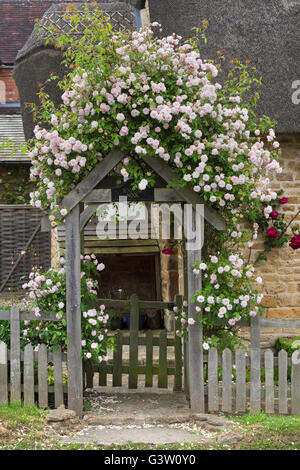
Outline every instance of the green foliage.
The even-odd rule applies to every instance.
[[[288,354],[289,357],[291,357],[293,353],[294,352],[299,349],[300,349],[300,336],[295,336],[291,337],[278,337],[275,343],[275,348],[277,352],[280,352],[280,350],[285,350]]]
[[[20,164],[16,165],[1,165],[0,182],[0,204],[29,204],[30,199],[29,194],[33,187],[33,183],[29,182],[29,166]]]

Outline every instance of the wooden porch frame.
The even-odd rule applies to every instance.
[[[84,180],[79,183],[62,201],[61,207],[69,209],[66,218],[66,293],[67,331],[69,339],[68,350],[68,398],[69,408],[75,410],[78,415],[82,414],[83,401],[82,382],[81,343],[80,274],[81,233],[89,219],[96,210],[96,203],[111,202],[111,189],[98,190],[94,189],[126,155],[117,149],[106,156],[104,160],[99,163]],[[143,157],[144,162],[164,179],[167,184],[175,184],[175,189],[163,188],[157,188],[154,192],[156,202],[169,202],[179,201],[192,204],[192,222],[195,226],[198,215],[196,209],[196,204],[204,204],[204,218],[218,230],[223,230],[225,226],[225,221],[215,210],[208,206],[189,188],[180,188],[178,184],[179,178],[165,162],[155,157]],[[195,325],[189,328],[188,350],[190,405],[193,412],[204,412],[204,392],[202,331],[195,306],[189,302],[189,317],[195,319]],[[193,263],[201,259],[201,250],[190,251],[187,252],[188,274],[188,298],[190,302],[192,292],[201,289],[201,277],[193,275]],[[93,203],[84,210],[83,203]],[[48,230],[47,224],[44,219],[43,229]]]

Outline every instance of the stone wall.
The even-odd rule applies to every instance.
[[[267,256],[267,261],[261,261],[257,266],[257,272],[263,278],[262,291],[264,294],[263,304],[267,309],[267,318],[280,318],[293,319],[300,318],[300,250],[292,250],[288,245],[281,248],[274,248]],[[281,134],[278,139],[281,145],[282,152],[280,163],[283,169],[282,173],[272,180],[272,186],[274,190],[282,189],[284,192],[284,196],[288,198],[288,203],[280,207],[280,211],[283,211],[286,215],[287,222],[289,222],[300,208],[300,134]],[[300,329],[289,329],[281,328],[279,329],[262,329],[261,334],[261,345],[262,349],[273,347],[276,339],[281,336],[300,335]],[[251,256],[251,262],[254,262],[258,254],[264,247],[262,238],[259,237],[253,248]],[[242,329],[242,337],[246,344],[249,344],[250,336],[250,332],[246,329]],[[300,226],[300,214],[293,223]]]

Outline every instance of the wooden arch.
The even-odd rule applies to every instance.
[[[66,293],[67,333],[69,338],[68,351],[68,407],[76,411],[78,415],[82,415],[83,397],[81,347],[80,273],[81,237],[84,227],[94,213],[99,204],[112,201],[111,189],[94,189],[126,155],[118,149],[108,154],[63,200],[60,208],[65,208],[69,211],[65,218],[66,228]],[[187,262],[188,298],[189,302],[188,311],[189,318],[193,318],[195,322],[194,326],[189,326],[188,347],[188,377],[191,409],[195,412],[204,412],[204,388],[203,365],[202,331],[195,306],[191,302],[191,298],[194,292],[201,289],[201,277],[193,274],[193,264],[201,259],[201,248],[187,252]],[[192,205],[192,225],[196,228],[197,217],[196,204],[204,205],[204,219],[218,230],[225,230],[225,220],[213,209],[202,201],[191,188],[177,188],[172,189],[166,188],[154,188],[154,202],[168,202],[181,201]],[[179,181],[179,177],[173,171],[166,162],[156,157],[146,156],[142,158],[146,164],[162,178],[166,183],[173,184]],[[41,229],[46,231],[50,229],[48,217],[44,216]],[[80,208],[84,204],[88,205],[81,213]]]

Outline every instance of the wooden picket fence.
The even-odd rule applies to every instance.
[[[267,349],[262,356],[260,346],[260,327],[269,328],[300,328],[300,320],[274,319],[262,319],[255,317],[249,322],[242,322],[243,326],[251,326],[251,337],[250,356],[242,349],[238,349],[233,353],[227,348],[219,355],[217,349],[213,347],[209,349],[208,355],[204,356],[204,369],[206,373],[205,393],[207,397],[207,406],[208,412],[215,413],[221,411],[228,413],[234,412],[242,413],[250,410],[253,413],[258,413],[263,409],[266,413],[295,414],[300,414],[300,350],[295,350],[290,359],[285,350],[281,350],[275,358],[273,350]],[[247,381],[246,373],[247,369],[250,373],[250,381]],[[275,366],[278,370],[278,377],[274,378]],[[289,367],[291,372],[291,379],[287,378]],[[264,380],[262,380],[262,372],[264,372]]]
[[[49,398],[54,395],[53,405],[57,407],[64,404],[64,394],[67,393],[67,387],[63,385],[63,363],[67,361],[67,356],[59,348],[52,352],[48,351],[46,345],[40,345],[36,353],[30,344],[26,345],[23,352],[20,347],[20,321],[27,320],[37,320],[34,312],[28,311],[20,312],[18,307],[14,307],[9,311],[0,311],[0,320],[10,320],[10,350],[4,342],[0,342],[0,404],[6,404],[9,402],[20,402],[22,398],[25,404],[31,404],[37,403],[40,408],[47,408],[49,405]],[[48,369],[51,364],[53,367],[54,381],[54,385],[48,385]],[[41,314],[40,320],[57,321],[56,316],[52,315]]]
[[[267,413],[300,414],[300,350],[294,352],[290,359],[284,349],[276,356],[268,349],[262,357],[260,347],[260,327],[275,328],[300,328],[300,320],[262,319],[255,317],[249,322],[244,322],[242,326],[251,326],[251,345],[249,355],[240,348],[233,353],[227,348],[220,355],[215,347],[210,349],[203,359],[205,382],[206,410],[211,413],[220,412],[229,413],[260,412],[262,408]],[[137,389],[139,375],[145,376],[145,387],[153,387],[153,379],[156,375],[159,388],[168,388],[168,377],[174,376],[173,391],[181,391],[183,384],[188,395],[187,376],[187,358],[182,354],[183,346],[181,339],[175,333],[171,338],[164,329],[158,333],[152,330],[140,332],[138,328],[139,320],[139,312],[148,309],[172,309],[175,304],[180,307],[182,300],[181,296],[176,296],[174,303],[142,301],[135,294],[128,300],[99,299],[108,307],[122,309],[130,307],[130,333],[120,330],[115,333],[116,345],[111,364],[102,362],[98,369],[100,386],[106,386],[108,374],[112,374],[112,385],[117,387],[122,385],[123,375],[128,376],[128,388]],[[63,383],[63,364],[67,362],[67,355],[58,349],[54,352],[48,351],[45,345],[41,345],[36,352],[29,343],[22,352],[20,346],[20,321],[36,319],[34,312],[21,312],[15,306],[9,311],[0,311],[0,320],[10,320],[10,351],[5,344],[0,342],[0,404],[23,401],[28,404],[37,403],[39,407],[59,406],[67,401],[67,387]],[[138,362],[139,345],[146,349],[146,358],[144,366]],[[129,346],[129,360],[127,365],[123,359],[123,345]],[[54,385],[48,385],[48,372],[50,364],[53,368]],[[156,367],[153,362],[153,347],[159,347],[159,358]],[[167,357],[168,347],[174,348],[174,361],[170,364]],[[56,321],[56,316],[41,313],[41,320]],[[250,381],[248,381],[246,372],[250,370]],[[264,370],[263,381],[260,375]],[[275,380],[275,368],[278,373]]]

